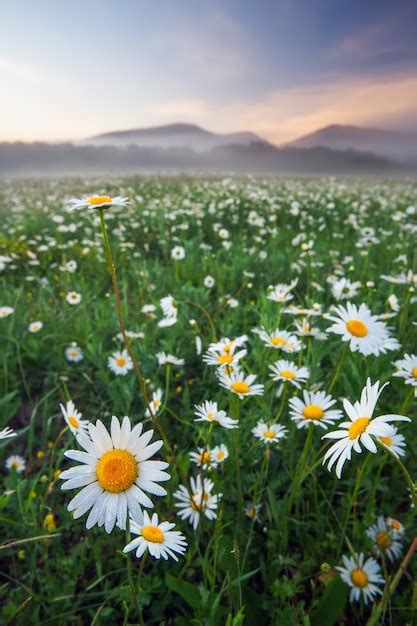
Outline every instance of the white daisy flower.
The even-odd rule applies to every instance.
[[[172,530],[176,525],[168,522],[158,522],[158,515],[154,512],[151,518],[145,510],[143,516],[143,521],[130,518],[130,531],[134,534],[138,536],[128,543],[123,550],[124,554],[134,550],[138,559],[148,550],[151,555],[157,559],[162,558],[166,560],[170,557],[178,561],[176,553],[182,555],[186,552],[187,542],[182,532]]]
[[[74,291],[70,291],[66,296],[66,301],[71,305],[76,305],[80,303],[82,299],[82,297],[80,293]]]
[[[171,258],[175,260],[183,260],[185,257],[185,251],[184,247],[180,246],[175,246],[171,251]]]
[[[351,282],[349,278],[343,278],[336,280],[332,283],[331,290],[332,294],[336,300],[347,300],[356,296],[362,284],[359,281]]]
[[[178,310],[173,297],[169,295],[160,300],[160,305],[164,315],[164,318],[158,322],[158,327],[168,327],[174,325],[177,321]]]
[[[11,427],[7,427],[0,431],[0,440],[17,436],[17,433],[10,428]]]
[[[257,424],[252,430],[254,436],[262,441],[266,444],[276,443],[287,436],[288,430],[281,425],[277,424],[268,424],[264,421],[260,420]]]
[[[75,435],[79,435],[79,433],[87,431],[89,422],[88,420],[82,420],[82,414],[75,409],[74,403],[70,399],[67,403],[65,407],[61,404],[60,405],[61,410],[64,418],[71,431]]]
[[[268,295],[267,298],[275,302],[280,303],[284,303],[288,302],[294,298],[291,292],[294,289],[298,282],[298,279],[296,279],[290,283],[290,285],[281,283],[274,286]]]
[[[333,425],[335,420],[340,419],[343,415],[341,410],[335,409],[329,410],[337,401],[323,391],[315,392],[310,392],[303,390],[303,401],[299,398],[295,397],[290,398],[289,402],[291,419],[295,422],[298,428],[302,428],[307,426],[311,423],[326,429],[328,424]]]
[[[65,481],[61,488],[65,490],[79,488],[83,488],[68,504],[68,510],[74,512],[73,516],[76,520],[90,510],[85,526],[88,530],[95,525],[104,526],[107,533],[112,531],[116,523],[121,529],[125,529],[128,511],[139,522],[142,518],[141,506],[153,509],[153,503],[145,492],[162,497],[168,492],[157,483],[169,480],[170,476],[164,470],[169,466],[166,462],[149,460],[163,445],[163,441],[156,441],[149,445],[154,431],[150,430],[142,434],[143,424],[139,423],[132,428],[129,417],[125,416],[121,424],[116,416],[112,416],[110,433],[99,419],[95,425],[88,423],[89,436],[81,432],[76,440],[86,451],[71,450],[65,451],[65,456],[82,464],[60,473],[60,479]]]
[[[68,210],[71,211],[87,208],[92,208],[96,209],[114,207],[122,207],[127,205],[130,203],[128,198],[120,196],[113,197],[106,195],[93,195],[91,196],[87,196],[81,199],[73,198],[69,200],[69,205]]]
[[[360,400],[353,405],[346,399],[343,400],[343,405],[350,421],[339,423],[339,429],[325,434],[322,439],[328,438],[337,440],[327,451],[323,460],[323,465],[327,460],[329,472],[336,462],[336,476],[340,478],[345,461],[351,459],[352,450],[358,453],[362,452],[361,444],[372,453],[377,453],[377,447],[372,437],[394,437],[395,430],[388,422],[397,421],[411,421],[409,417],[393,414],[383,415],[372,419],[377,401],[381,393],[388,383],[379,388],[379,380],[373,386],[369,377],[362,391]]]
[[[14,312],[14,308],[7,306],[1,306],[0,309],[0,318],[5,318],[13,314]]]
[[[205,421],[220,425],[221,426],[228,429],[232,429],[238,427],[238,421],[227,416],[226,411],[218,409],[218,405],[216,402],[206,401],[200,405],[195,405],[195,415],[199,416],[195,420],[196,422]]]
[[[210,275],[206,275],[203,281],[204,286],[207,288],[212,289],[215,284],[215,279]]]
[[[404,535],[405,529],[405,528],[403,524],[396,519],[387,516],[386,521],[387,526],[391,529],[394,534],[394,536],[398,534],[400,536]]]
[[[386,557],[391,561],[395,560],[402,554],[402,544],[400,535],[396,535],[392,529],[387,524],[383,515],[380,515],[375,524],[371,525],[366,531],[366,535],[373,541],[373,551],[377,556]]]
[[[366,356],[373,354],[378,356],[387,339],[389,338],[389,334],[384,323],[379,320],[378,316],[372,315],[367,306],[363,303],[358,307],[348,301],[346,308],[340,305],[334,309],[338,316],[329,315],[328,318],[336,323],[325,330],[342,336],[344,342],[349,341],[351,352],[357,351]]]
[[[125,375],[133,368],[133,364],[132,360],[126,349],[114,352],[108,359],[108,366],[111,371],[116,375]]]
[[[213,349],[209,347],[207,351],[203,356],[203,360],[206,364],[211,365],[217,366],[221,368],[229,368],[237,365],[241,359],[245,357],[247,353],[246,349],[239,350],[238,352],[234,352],[234,347],[227,351],[218,351]]]
[[[290,353],[298,352],[302,349],[302,345],[299,339],[294,334],[276,329],[270,333],[263,328],[256,328],[252,331],[259,336],[264,343],[266,347],[282,350],[283,352]]]
[[[184,365],[185,362],[183,358],[179,358],[174,355],[168,354],[164,352],[160,352],[156,354],[156,357],[160,366],[165,365],[175,365],[180,366]]]
[[[358,602],[362,596],[366,605],[369,600],[373,600],[378,594],[382,595],[382,591],[377,585],[384,585],[385,581],[381,574],[381,569],[375,559],[371,557],[366,560],[364,554],[361,553],[352,557],[342,556],[344,567],[335,567],[340,573],[342,580],[351,587],[350,598],[350,602]]]
[[[262,506],[261,504],[255,504],[252,502],[250,502],[245,505],[244,510],[245,515],[250,519],[256,522],[259,518],[259,511],[261,510]]]
[[[211,451],[211,456],[212,458],[211,463],[213,467],[217,467],[221,464],[227,459],[229,455],[228,450],[225,444],[221,444],[214,447]]]
[[[149,403],[149,405],[145,413],[146,417],[150,417],[151,415],[155,416],[159,410],[161,406],[162,398],[162,389],[158,389],[152,393],[152,399]]]
[[[289,382],[297,388],[301,388],[301,383],[306,382],[310,375],[308,368],[303,366],[299,367],[290,361],[281,359],[268,366],[272,373],[270,375],[272,379],[278,382]]]
[[[22,473],[26,468],[26,464],[25,460],[22,456],[18,455],[10,455],[6,460],[5,464],[6,468],[10,470],[10,469],[14,468],[18,473]]]
[[[65,349],[65,355],[66,359],[70,362],[74,362],[76,363],[82,361],[84,357],[81,348],[80,349],[74,341],[72,344]]]
[[[212,461],[212,455],[211,450],[207,447],[201,447],[203,448],[198,448],[197,452],[190,452],[190,460],[194,463],[199,467],[207,468],[211,465]]]
[[[253,384],[257,376],[252,374],[246,376],[241,370],[237,369],[231,372],[220,370],[218,372],[219,384],[233,393],[237,394],[240,399],[242,399],[247,396],[262,395],[264,391],[264,385],[260,384]]]
[[[396,361],[392,364],[398,369],[392,376],[400,377],[404,378],[404,382],[409,385],[417,387],[417,355],[413,354],[405,354],[403,358]]]
[[[43,322],[39,321],[35,321],[31,323],[30,323],[28,327],[28,331],[35,334],[36,333],[38,333],[43,327]]]
[[[316,327],[313,327],[307,317],[306,317],[301,320],[295,320],[294,324],[296,328],[295,334],[301,337],[312,337],[321,340],[328,338],[326,334]]]
[[[217,342],[210,344],[208,350],[217,352],[222,353],[227,353],[235,350],[235,349],[246,345],[248,339],[247,335],[243,335],[233,339],[227,338],[222,338]]]
[[[214,484],[211,480],[206,478],[202,479],[199,474],[195,480],[192,476],[190,482],[191,489],[190,491],[181,484],[178,489],[173,495],[178,501],[174,506],[179,509],[178,516],[184,520],[188,520],[195,530],[199,525],[201,514],[210,520],[214,520],[217,516],[216,510],[218,505],[218,501],[222,494],[215,495],[211,493],[214,486]]]
[[[398,431],[396,427],[392,426],[392,432],[391,436],[379,436],[378,440],[394,454],[398,458],[404,456],[406,452],[406,444],[405,439],[402,434],[398,434]]]

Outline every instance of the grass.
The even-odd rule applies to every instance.
[[[398,625],[416,623],[414,515],[402,467],[381,448],[376,454],[353,454],[340,480],[321,464],[329,444],[319,427],[297,429],[289,414],[289,398],[303,394],[291,384],[280,385],[269,376],[269,365],[281,357],[308,368],[311,376],[302,388],[329,390],[342,410],[342,397],[357,401],[368,377],[390,383],[378,402],[376,414],[397,413],[409,415],[414,421],[398,425],[408,447],[403,463],[413,482],[417,473],[415,397],[403,378],[395,377],[393,361],[416,352],[416,300],[412,279],[396,285],[380,277],[416,271],[416,184],[322,180],[143,178],[121,179],[4,182],[0,188],[0,255],[6,257],[0,277],[1,305],[13,307],[15,313],[0,320],[0,429],[10,425],[19,436],[1,441],[0,512],[0,622],[6,624],[101,624],[231,625],[317,626],[377,624]],[[187,553],[177,562],[147,558],[129,560],[122,551],[127,541],[122,530],[85,529],[85,516],[75,521],[65,507],[76,492],[61,491],[58,473],[74,464],[64,457],[65,450],[79,447],[66,425],[58,405],[72,399],[85,420],[109,422],[112,415],[145,422],[145,429],[159,427],[166,444],[156,456],[169,462],[170,479],[165,497],[151,497],[161,520],[173,521],[188,539]],[[324,332],[332,323],[322,317],[336,303],[331,282],[337,276],[362,283],[351,302],[367,304],[374,315],[393,314],[385,320],[402,347],[378,356],[365,356],[344,348],[339,336],[328,332],[322,339],[299,337],[303,349],[291,355],[265,346],[252,330],[257,327],[295,332],[294,321],[302,318],[267,298],[270,286],[298,279],[290,304],[310,309],[309,322]],[[343,555],[362,552],[371,557],[373,546],[365,531],[381,515],[397,518],[406,528],[399,560],[378,559],[386,582],[383,594],[367,605],[348,601],[349,590],[335,569]],[[262,395],[240,399],[218,384],[214,366],[206,365],[196,348],[201,340],[203,355],[211,342],[248,334],[247,353],[240,364],[265,387]],[[215,494],[221,494],[215,521],[202,516],[196,531],[176,515],[174,491],[200,473],[213,480]],[[129,196],[130,206],[103,212],[122,302],[117,309],[97,209],[67,213],[67,198],[92,193]],[[121,317],[128,330],[143,334],[130,340],[131,355],[141,370],[117,377],[108,369],[107,358],[124,344],[118,337]],[[194,405],[213,400],[240,424],[234,431],[195,421]],[[230,454],[223,464],[201,470],[190,460],[190,452],[225,444]],[[284,425],[288,433],[278,444],[266,444],[251,434],[259,420]],[[178,308],[178,321],[170,327],[160,328],[159,300],[171,293]],[[162,403],[155,420],[145,416],[144,395],[163,389]],[[5,469],[5,460],[13,453],[24,457],[27,467],[23,473]],[[156,353],[163,351],[184,359],[184,366],[158,365]],[[85,356],[80,363],[67,362],[64,350],[75,341]],[[185,259],[173,261],[170,250],[179,245],[185,248]],[[70,290],[82,294],[81,303],[72,306],[65,298]],[[28,332],[30,322],[41,320],[44,328],[36,334]],[[156,305],[154,314],[140,311],[146,303]],[[387,299],[394,294],[399,300],[395,311]],[[214,287],[204,287],[205,276],[214,277]],[[76,261],[76,271],[67,271],[67,261]],[[404,572],[399,564],[407,554]]]

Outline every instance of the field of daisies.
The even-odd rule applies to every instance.
[[[396,626],[417,624],[416,540],[417,417],[417,184],[326,180],[139,178],[3,182],[0,187],[0,391],[0,624],[64,625],[271,626]]]

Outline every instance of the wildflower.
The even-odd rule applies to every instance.
[[[170,295],[168,295],[160,300],[160,305],[164,314],[164,318],[158,322],[158,327],[168,327],[174,325],[177,321],[178,309],[174,302],[174,298]]]
[[[210,450],[207,446],[202,448],[198,448],[198,452],[190,452],[190,459],[199,467],[207,467],[211,465],[212,459],[212,455]]]
[[[350,602],[358,602],[362,596],[366,605],[370,599],[372,601],[378,594],[382,594],[382,590],[377,586],[386,583],[380,573],[381,569],[376,560],[371,557],[366,560],[364,554],[361,553],[350,558],[344,554],[342,558],[344,566],[335,567],[340,573],[342,580],[351,587],[350,598]]]
[[[232,346],[230,349],[225,351],[217,350],[211,347],[209,347],[206,353],[203,357],[203,361],[209,365],[214,365],[219,367],[228,369],[232,367],[237,365],[241,359],[245,357],[247,353],[247,349],[239,350],[238,352],[234,352],[235,346]]]
[[[82,299],[82,297],[80,293],[74,291],[70,291],[66,296],[66,301],[71,305],[76,305],[80,303]]]
[[[220,444],[219,446],[215,446],[211,451],[211,456],[212,458],[211,463],[213,467],[216,467],[221,464],[227,459],[229,455],[228,450],[225,444]]]
[[[210,275],[206,275],[203,281],[204,286],[207,288],[212,289],[215,284],[215,279]]]
[[[244,508],[244,512],[246,516],[256,522],[259,518],[259,512],[261,508],[262,504],[255,504],[251,502],[250,502],[246,504]]]
[[[206,478],[202,479],[199,474],[195,480],[192,476],[190,482],[191,489],[190,491],[181,484],[178,489],[173,495],[178,501],[174,506],[179,509],[178,514],[181,519],[186,520],[188,519],[195,530],[199,525],[201,514],[210,520],[214,520],[217,516],[216,511],[221,494],[215,495],[211,493],[214,486],[214,484],[211,480]]]
[[[5,464],[6,468],[10,470],[10,469],[14,468],[18,473],[22,473],[26,468],[26,464],[25,460],[22,456],[16,455],[10,455],[6,460]]]
[[[220,425],[225,428],[230,429],[236,428],[238,425],[238,421],[227,416],[226,411],[218,409],[218,405],[216,402],[206,401],[200,405],[195,405],[195,414],[199,418],[194,420],[197,422],[201,421],[205,421]]]
[[[60,479],[65,481],[61,488],[65,490],[82,487],[82,489],[68,504],[68,510],[74,512],[74,520],[90,511],[86,523],[87,530],[95,525],[104,526],[107,533],[112,531],[116,523],[121,529],[125,529],[128,511],[137,521],[142,519],[141,506],[153,508],[153,503],[145,492],[160,496],[166,495],[166,490],[157,483],[169,480],[170,476],[164,471],[168,466],[167,462],[149,460],[163,445],[162,441],[149,442],[153,435],[153,429],[142,434],[143,424],[139,423],[132,428],[129,417],[125,416],[121,424],[116,416],[112,416],[110,434],[101,421],[88,425],[89,437],[84,433],[80,433],[77,440],[86,452],[75,450],[66,451],[65,456],[82,464],[60,473]]]
[[[272,373],[270,375],[272,379],[278,382],[288,382],[298,388],[302,388],[300,383],[306,382],[310,375],[308,369],[305,367],[299,367],[289,361],[281,359],[268,366]]]
[[[240,399],[242,399],[247,396],[262,395],[264,390],[264,385],[260,384],[253,384],[257,376],[252,374],[246,376],[241,370],[237,369],[231,372],[229,372],[220,370],[218,376],[220,385],[224,387],[233,393],[237,394]]]
[[[128,198],[119,196],[113,197],[106,195],[93,195],[79,199],[73,198],[69,200],[69,211],[87,208],[101,209],[112,207],[114,206],[119,207],[123,207],[130,203],[129,202]]]
[[[395,534],[392,528],[388,527],[387,522],[383,515],[380,515],[375,524],[371,525],[366,531],[366,535],[373,541],[373,550],[376,555],[386,557],[392,562],[402,554],[402,544],[400,536]]]
[[[321,340],[326,339],[327,335],[321,331],[317,327],[313,327],[309,321],[306,317],[301,320],[295,320],[294,324],[296,328],[295,334],[302,337],[311,337],[316,338]]]
[[[326,429],[328,424],[333,425],[335,420],[342,418],[342,411],[337,409],[329,410],[337,401],[324,392],[311,392],[303,391],[303,400],[293,397],[289,400],[291,418],[296,424],[298,428],[303,428],[312,423]]]
[[[399,458],[405,455],[405,439],[402,434],[398,434],[398,431],[396,427],[392,426],[392,431],[391,436],[379,436],[378,440],[398,458]]]
[[[237,348],[245,345],[248,339],[247,335],[243,335],[234,339],[226,338],[221,338],[220,341],[210,344],[208,350],[221,353],[226,353],[233,352]]]
[[[404,534],[405,530],[403,524],[396,519],[387,516],[386,521],[387,526],[391,529],[394,535],[402,536]]]
[[[136,549],[136,557],[139,558],[148,550],[152,557],[159,559],[161,557],[166,560],[170,557],[177,561],[179,560],[175,553],[182,555],[186,552],[187,541],[181,532],[172,530],[176,525],[168,522],[159,523],[157,514],[154,512],[151,518],[145,510],[143,516],[143,520],[130,519],[130,530],[136,537],[126,545],[122,552],[127,553]]]
[[[377,453],[377,447],[372,437],[393,437],[395,433],[394,428],[387,422],[398,421],[411,421],[409,417],[393,414],[383,415],[372,419],[377,401],[387,383],[380,388],[379,380],[373,386],[369,377],[362,391],[360,400],[353,405],[346,399],[343,400],[343,406],[350,420],[340,424],[339,429],[325,434],[322,438],[337,439],[336,443],[332,444],[324,456],[323,465],[327,460],[329,472],[337,460],[336,475],[340,478],[345,461],[351,459],[352,450],[358,453],[362,451],[360,443],[372,453]]]
[[[358,281],[352,282],[347,278],[342,277],[340,280],[335,280],[332,284],[331,290],[334,297],[338,300],[347,300],[356,296],[362,284]]]
[[[126,375],[133,367],[133,362],[126,349],[114,352],[108,359],[108,366],[111,371],[116,375]]]
[[[10,428],[11,427],[7,427],[0,431],[0,440],[17,436],[17,433]]]
[[[89,424],[88,420],[82,420],[82,414],[75,409],[74,403],[70,399],[67,403],[65,407],[61,404],[60,405],[61,410],[65,420],[70,430],[74,435],[78,435],[82,432],[86,432]]]
[[[172,249],[171,254],[171,258],[175,260],[183,260],[185,257],[185,249],[181,246],[176,246]]]
[[[49,513],[45,516],[43,524],[45,528],[46,528],[48,532],[54,532],[57,528],[55,520],[55,517],[53,513]]]
[[[34,333],[38,333],[43,327],[43,323],[40,321],[36,321],[31,323],[30,323],[28,327],[29,332]]]
[[[397,370],[392,376],[400,377],[404,378],[404,383],[412,386],[417,387],[417,355],[413,354],[405,354],[403,359],[399,359],[393,363]]]
[[[378,356],[387,339],[389,338],[389,334],[384,323],[380,321],[378,317],[372,314],[366,305],[362,303],[359,308],[355,305],[348,302],[345,309],[341,304],[336,309],[337,317],[329,315],[329,319],[336,322],[326,330],[342,336],[342,341],[349,341],[351,352],[357,351],[366,356],[373,354]]]
[[[281,283],[274,286],[268,295],[267,298],[275,302],[280,303],[284,303],[288,302],[294,298],[291,292],[295,287],[297,285],[298,279],[296,279],[290,283],[290,285]]]
[[[68,361],[77,363],[83,360],[84,357],[81,348],[80,349],[74,341],[73,343],[65,349],[65,356]]]
[[[303,346],[300,341],[295,335],[285,331],[280,331],[279,329],[275,329],[272,333],[267,332],[264,328],[256,328],[252,331],[257,334],[264,343],[266,347],[282,350],[283,352],[290,353],[299,352]]]
[[[164,352],[160,352],[156,354],[156,356],[159,365],[174,365],[181,366],[185,363],[184,359],[176,357],[175,355],[167,354]]]
[[[275,424],[268,424],[264,421],[260,420],[257,424],[252,430],[254,436],[262,441],[266,444],[277,443],[287,435],[288,431],[286,428],[281,425]]]
[[[162,395],[162,389],[159,389],[152,393],[152,400],[150,401],[145,413],[146,416],[149,417],[152,415],[156,415],[161,405]]]
[[[0,318],[5,318],[13,314],[14,313],[14,309],[12,307],[6,306],[1,306],[0,309]]]

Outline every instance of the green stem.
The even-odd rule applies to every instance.
[[[141,620],[141,612],[139,606],[136,591],[135,584],[133,579],[132,562],[132,557],[131,553],[127,553],[127,560],[128,578],[131,590],[131,603],[134,607],[137,615],[141,621],[142,624],[143,618]],[[126,524],[126,546],[131,540],[130,525],[130,521],[128,516]],[[125,622],[126,624],[130,612],[130,608],[129,608],[125,617]]]
[[[342,351],[334,376],[328,389],[328,393],[330,393],[335,384],[337,380],[342,366],[347,353],[347,351],[349,347],[349,344],[350,343],[346,342],[343,350]]]
[[[411,494],[412,499],[414,504],[414,509],[413,507],[414,514],[417,514],[417,493],[416,486],[411,477],[408,471],[400,459],[386,446],[385,446],[376,439],[378,445],[392,458],[394,459],[401,471],[404,477]]]

